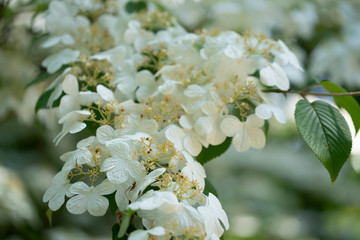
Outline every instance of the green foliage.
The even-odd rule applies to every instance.
[[[122,239],[118,237],[119,229],[120,231],[120,225],[117,223],[115,223],[112,227],[112,240],[118,240]]]
[[[115,191],[114,193],[107,195],[104,196],[108,199],[109,203],[109,207],[110,211],[112,214],[113,215],[115,215],[116,211],[118,208],[116,204],[115,195]]]
[[[228,137],[227,137],[225,141],[222,144],[214,146],[215,145],[209,145],[209,147],[207,148],[203,148],[201,152],[195,159],[203,165],[213,159],[220,156],[221,155],[226,152],[226,151],[229,147],[231,143],[232,138]]]
[[[146,2],[144,1],[140,1],[136,2],[134,1],[130,1],[126,4],[125,9],[128,13],[134,13],[139,12],[147,8]]]
[[[53,211],[49,208],[49,210],[48,208],[45,214],[49,223],[50,228],[52,225],[52,215]]]
[[[333,107],[329,104],[322,101],[316,101],[311,103],[306,100],[301,100],[296,104],[295,117],[296,123],[298,130],[307,144],[329,172],[332,182],[335,181],[343,165],[349,157],[351,152],[352,142],[350,131],[345,119],[336,108]]]
[[[35,112],[36,112],[40,109],[44,109],[48,108],[48,101],[51,95],[54,90],[55,89],[50,89],[46,91],[39,97],[39,98],[36,104],[35,108]],[[56,100],[55,100],[51,107],[56,107],[60,105],[61,96]]]
[[[67,68],[71,65],[67,64],[65,65],[64,65],[58,70],[54,73],[51,73],[51,74],[46,71],[41,73],[34,79],[26,85],[26,89],[27,88],[33,85],[44,81],[61,73]],[[48,35],[41,35],[40,38],[42,38]]]
[[[129,227],[131,218],[132,216],[135,212],[131,210],[129,210],[124,212],[123,211],[121,218],[121,224],[120,229],[118,235],[119,238],[121,238],[125,236],[125,234]]]
[[[336,103],[340,108],[344,108],[350,115],[352,119],[355,129],[356,132],[358,132],[360,128],[360,107],[359,105],[353,96],[334,96],[334,99]],[[347,93],[347,91],[342,88],[334,83],[329,81],[322,81],[321,84],[329,93]]]
[[[218,197],[218,195],[217,191],[210,181],[206,178],[205,179],[205,187],[203,191],[204,194],[208,196],[209,194],[210,193],[211,193],[217,197]]]

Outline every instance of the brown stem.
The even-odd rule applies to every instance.
[[[296,91],[290,90],[284,91],[276,89],[272,89],[268,90],[263,90],[264,93],[276,93],[293,94],[298,94],[303,96],[305,95],[322,96],[360,96],[360,91],[343,93],[315,93],[307,92],[303,90],[304,91]]]

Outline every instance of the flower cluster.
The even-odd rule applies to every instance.
[[[205,191],[205,169],[195,158],[210,145],[221,145],[228,137],[232,137],[232,146],[239,151],[245,151],[250,148],[263,148],[265,144],[264,121],[274,116],[281,124],[287,120],[279,105],[262,93],[262,88],[271,87],[288,91],[290,84],[283,68],[286,64],[301,69],[294,55],[282,41],[275,41],[251,32],[240,35],[234,32],[203,31],[196,34],[185,31],[170,14],[150,3],[117,0],[111,1],[90,0],[51,1],[47,18],[47,24],[50,36],[42,46],[52,48],[56,51],[42,62],[49,73],[57,73],[56,79],[49,88],[50,95],[48,105],[52,106],[60,99],[59,108],[62,130],[55,139],[56,144],[68,133],[74,134],[86,129],[94,134],[78,142],[76,150],[62,154],[61,159],[65,162],[63,168],[54,178],[52,184],[44,195],[44,201],[49,203],[50,209],[57,210],[63,205],[67,196],[66,207],[71,214],[82,214],[86,211],[95,216],[103,216],[109,207],[109,199],[114,198],[121,224],[128,215],[136,229],[130,233],[129,239],[218,239],[229,226],[227,217],[218,199],[212,194]]]
[[[358,42],[360,35],[360,17],[358,13],[360,8],[360,2],[356,0],[345,0],[341,1],[333,0],[305,0],[301,1],[293,0],[286,1],[276,0],[257,0],[255,4],[254,0],[244,0],[240,1],[234,0],[222,1],[216,0],[214,1],[202,1],[197,4],[189,2],[181,7],[172,8],[178,19],[189,28],[202,26],[241,31],[251,29],[256,32],[262,32],[274,37],[280,36],[293,44],[297,54],[308,68],[311,77],[329,80],[355,90],[360,87],[359,75],[360,64],[358,60],[360,56],[360,46]],[[290,68],[285,68],[294,82],[300,85],[305,85],[307,75]],[[343,61],[336,61],[342,57]],[[343,58],[343,54],[348,57]]]

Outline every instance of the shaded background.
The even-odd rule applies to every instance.
[[[47,1],[0,1],[0,218],[0,239],[111,239],[111,227],[115,221],[109,213],[104,217],[93,217],[86,213],[78,216],[69,214],[63,207],[53,214],[51,228],[45,214],[48,206],[42,202],[42,197],[52,178],[62,166],[59,156],[64,152],[72,150],[79,136],[68,136],[55,148],[52,140],[59,130],[57,123],[57,108],[50,111],[40,110],[36,116],[34,110],[35,102],[49,82],[27,87],[28,83],[44,70],[39,66],[48,53],[39,47],[46,32],[43,12],[47,7]],[[354,142],[352,159],[345,164],[337,181],[332,185],[326,170],[300,139],[292,119],[294,102],[290,99],[288,108],[289,122],[284,126],[271,121],[267,145],[263,150],[250,150],[244,153],[238,153],[231,148],[221,157],[205,165],[208,179],[216,188],[221,202],[230,220],[230,229],[225,235],[225,239],[292,239],[296,240],[339,239],[349,240],[360,239],[360,195],[359,186],[358,141]],[[195,31],[204,27],[208,29],[217,28],[242,32],[248,29],[265,33],[270,37],[283,40],[298,56],[304,67],[304,73],[288,69],[293,88],[301,88],[318,80],[327,79],[335,82],[350,91],[360,90],[360,2],[356,0],[304,0],[300,1],[264,0],[239,0],[227,1],[203,0],[198,3],[188,0],[181,6],[162,1],[187,29]]]

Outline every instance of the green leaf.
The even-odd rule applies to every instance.
[[[144,2],[146,1],[140,1],[136,2],[130,1],[126,4],[125,9],[128,13],[132,13],[139,12],[142,10],[146,9],[147,7],[146,3]]]
[[[49,226],[52,227],[52,215],[53,211],[49,208],[49,210],[48,208],[45,214],[49,223]]]
[[[46,80],[52,76],[54,74],[51,74],[47,72],[43,72],[41,73],[34,79],[26,85],[26,89],[27,88],[35,84]]]
[[[39,98],[36,104],[35,108],[35,112],[36,112],[40,109],[44,109],[48,108],[47,103],[48,105],[48,101],[51,95],[54,90],[55,89],[50,89],[46,91],[39,97]],[[59,106],[61,98],[61,95],[57,100],[56,99],[51,107],[55,107]]]
[[[346,121],[337,109],[329,104],[322,101],[316,101],[311,103],[306,100],[301,100],[296,104],[295,119],[298,130],[307,144],[329,172],[332,182],[334,183],[343,165],[346,161],[349,158],[352,146],[352,141],[350,131]]]
[[[118,235],[120,229],[120,225],[117,223],[115,223],[112,227],[112,240],[119,240],[120,238],[119,239]]]
[[[210,193],[214,194],[217,198],[218,196],[218,194],[215,188],[210,181],[206,178],[205,179],[205,187],[203,191],[204,194],[207,195]]]
[[[51,73],[51,74],[47,72],[46,71],[41,73],[34,79],[26,85],[26,89],[27,88],[35,84],[46,80],[53,76],[57,75],[62,72],[71,65],[67,64],[65,65],[64,65],[58,70],[54,73]]]
[[[104,196],[108,199],[109,203],[109,207],[110,211],[112,214],[113,215],[115,215],[117,209],[118,209],[115,198],[115,191],[114,193],[107,195]]]
[[[227,137],[225,141],[222,144],[214,146],[215,145],[209,145],[209,147],[207,148],[203,148],[201,152],[195,159],[203,165],[213,159],[223,154],[229,147],[231,143],[232,138],[228,137]]]
[[[135,212],[136,211],[129,210],[127,211],[122,213],[121,220],[121,224],[120,229],[118,235],[119,238],[121,238],[126,235],[125,234],[128,228],[129,228],[131,217]]]
[[[360,107],[359,105],[353,96],[333,96],[334,99],[336,103],[340,108],[344,108],[349,114],[351,116],[355,129],[356,132],[358,132],[360,128]],[[347,93],[347,91],[342,88],[334,83],[329,81],[322,81],[321,84],[329,93]]]

